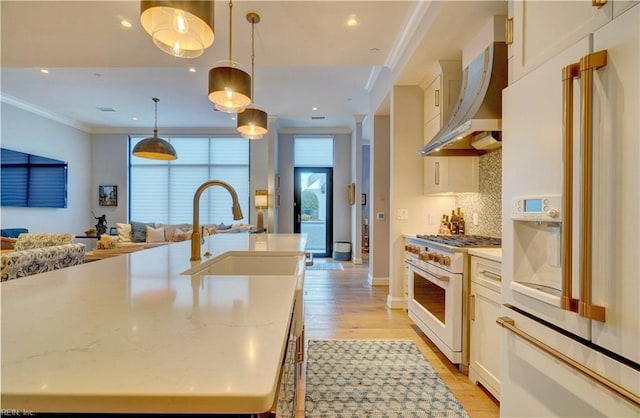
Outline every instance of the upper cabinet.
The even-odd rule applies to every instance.
[[[440,61],[432,72],[424,89],[424,144],[428,143],[440,130],[449,116],[458,99],[462,80],[461,61]],[[470,192],[478,191],[478,157],[424,157],[424,194],[436,194]]]
[[[599,28],[611,20],[614,13],[620,13],[634,5],[638,1],[605,0],[555,1],[551,2],[535,0],[509,0],[509,20],[506,24],[512,26],[511,33],[506,34],[507,43],[511,37],[512,42],[509,46],[509,84],[511,84],[558,53]]]

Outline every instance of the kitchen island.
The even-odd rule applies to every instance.
[[[2,303],[2,408],[40,412],[259,413],[267,411],[275,404],[279,378],[290,330],[298,277],[294,275],[233,275],[183,274],[228,251],[293,252],[303,255],[306,236],[297,234],[221,234],[206,238],[201,251],[212,256],[190,263],[190,242],[186,241],[5,282],[0,287]]]

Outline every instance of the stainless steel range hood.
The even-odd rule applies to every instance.
[[[507,85],[508,80],[507,59],[507,47],[504,42],[493,42],[464,70],[460,94],[457,102],[444,126],[433,139],[420,150],[421,156],[465,156],[480,155],[500,147],[501,142],[502,91]]]

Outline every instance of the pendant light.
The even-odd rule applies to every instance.
[[[153,41],[158,48],[171,55],[182,58],[193,58],[201,56],[206,48],[212,45],[214,41],[214,0],[206,0],[202,1],[140,1],[140,18],[142,26],[148,34],[152,36]]]
[[[148,137],[137,143],[132,152],[132,155],[142,158],[161,160],[173,160],[177,159],[177,154],[174,148],[170,143],[163,139],[158,137],[157,122],[157,104],[159,101],[158,97],[152,99],[155,103],[155,123],[152,137]]]
[[[268,132],[268,116],[266,112],[253,106],[245,109],[245,111],[239,114],[237,120],[237,130],[245,138],[250,139],[262,139],[264,135]],[[246,15],[247,21],[251,22],[252,31],[251,35],[252,39],[251,66],[251,83],[252,81],[251,91],[255,94],[254,84],[255,80],[255,24],[260,23],[260,17],[257,13],[251,12]]]
[[[236,66],[232,59],[232,0],[229,3],[229,55],[228,66],[221,66],[213,68],[209,71],[209,82],[208,97],[214,104],[216,109],[228,113],[238,113],[243,112],[246,107],[250,105],[252,100],[251,83],[251,77],[244,71]]]

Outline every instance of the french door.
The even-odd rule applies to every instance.
[[[318,257],[329,257],[331,253],[332,240],[333,178],[333,168],[295,167],[294,172],[294,233],[307,233],[307,244],[306,249]]]

